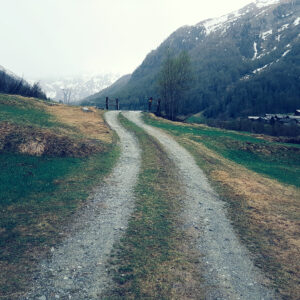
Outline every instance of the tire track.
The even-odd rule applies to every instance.
[[[135,186],[140,167],[141,159],[140,150],[135,137],[120,125],[117,118],[119,112],[112,111],[105,114],[105,118],[112,129],[116,131],[120,138],[121,148],[121,155],[117,164],[111,174],[97,190],[94,196],[87,203],[86,207],[77,215],[77,220],[70,230],[70,236],[56,249],[52,249],[53,254],[50,260],[42,261],[41,270],[31,290],[24,299],[76,299],[80,300],[89,299],[101,299],[101,294],[112,284],[105,266],[113,246],[120,238],[127,226],[127,222],[134,206],[133,186]]]

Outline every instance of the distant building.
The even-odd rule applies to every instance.
[[[300,110],[297,110],[293,113],[295,114],[266,114],[263,116],[248,116],[248,120],[259,122],[262,122],[270,124],[274,124],[277,122],[286,125],[300,125]]]

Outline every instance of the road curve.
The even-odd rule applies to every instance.
[[[57,249],[53,249],[53,254],[50,260],[42,262],[41,269],[31,290],[26,296],[20,299],[74,299],[79,300],[90,299],[101,299],[101,294],[111,283],[105,268],[106,262],[114,243],[120,239],[120,237],[126,228],[128,219],[133,209],[134,204],[133,187],[135,186],[140,166],[140,150],[136,140],[133,135],[125,130],[119,123],[117,117],[119,112],[112,111],[105,114],[105,118],[112,129],[116,131],[120,138],[121,150],[121,154],[118,162],[110,176],[100,186],[93,197],[88,201],[86,206],[83,211],[78,214],[76,223],[72,225],[70,235]]]
[[[194,242],[202,256],[204,275],[207,286],[207,294],[205,299],[243,299],[247,300],[270,299],[279,299],[274,296],[273,292],[264,286],[264,279],[262,275],[259,271],[253,264],[246,249],[240,242],[235,233],[229,220],[227,219],[224,204],[218,197],[211,187],[203,172],[197,165],[194,159],[189,152],[177,143],[172,137],[161,130],[147,125],[142,121],[140,112],[123,112],[124,116],[142,128],[149,134],[153,136],[161,143],[180,171],[179,177],[185,189],[186,195],[184,213],[183,211],[184,228],[192,227],[200,230],[200,238]]]

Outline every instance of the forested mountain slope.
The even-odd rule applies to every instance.
[[[38,82],[32,83],[32,85],[9,70],[0,65],[0,93],[20,95],[30,97],[34,97],[42,99],[46,99],[47,98],[45,94],[40,87]]]
[[[106,96],[119,98],[124,108],[144,108],[149,96],[157,97],[157,76],[168,49],[176,55],[185,50],[190,55],[194,71],[195,79],[192,84],[192,88],[186,97],[183,114],[187,114],[202,111],[206,117],[212,117],[225,118],[270,112],[290,112],[300,106],[300,87],[299,83],[300,73],[300,1],[284,0],[259,0],[237,11],[219,18],[202,21],[194,26],[183,26],[173,33],[155,50],[149,53],[141,65],[136,69],[127,83],[118,87],[113,86],[98,94],[87,99],[90,104],[102,103]]]

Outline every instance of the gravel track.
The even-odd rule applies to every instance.
[[[119,240],[127,226],[127,222],[134,206],[133,186],[135,186],[140,166],[140,150],[135,138],[120,125],[117,118],[119,112],[112,111],[105,114],[106,120],[112,129],[116,131],[120,138],[121,148],[121,155],[119,161],[111,174],[96,191],[94,196],[88,201],[86,207],[78,214],[76,222],[72,226],[69,237],[56,249],[52,249],[53,254],[51,259],[43,261],[41,265],[41,270],[37,277],[31,290],[23,299],[76,299],[80,300],[89,299],[101,299],[101,295],[111,283],[105,266],[114,243]]]
[[[230,222],[227,218],[224,203],[213,190],[201,169],[197,165],[190,153],[181,146],[170,136],[161,130],[147,125],[142,121],[140,112],[125,112],[124,116],[141,127],[148,133],[153,136],[161,143],[180,171],[179,175],[186,192],[185,206],[183,216],[185,221],[184,228],[193,228],[200,231],[200,238],[195,241],[195,245],[199,250],[203,264],[204,276],[208,292],[205,299],[243,299],[247,300],[270,299],[279,299],[263,284],[264,279],[261,273],[253,264],[245,247],[241,244],[234,231]]]

